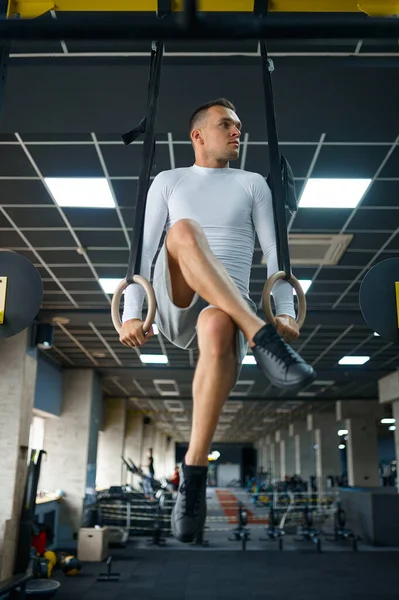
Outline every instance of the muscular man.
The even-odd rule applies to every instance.
[[[249,344],[260,368],[273,385],[286,389],[299,389],[309,384],[316,377],[313,371],[287,343],[298,338],[299,332],[295,319],[292,288],[286,281],[277,282],[273,291],[277,315],[277,330],[257,317],[255,305],[249,296],[249,282],[256,232],[266,259],[269,276],[278,270],[271,192],[264,178],[258,174],[229,168],[229,161],[239,158],[241,124],[234,107],[228,100],[220,99],[197,108],[190,120],[190,135],[195,154],[195,164],[191,167],[162,172],[154,180],[148,194],[143,237],[142,258],[140,274],[149,279],[152,265],[165,225],[167,233],[155,267],[153,284],[158,306],[156,322],[161,333],[176,346],[183,348],[199,347],[199,358],[193,381],[193,421],[189,448],[182,465],[180,487],[172,518],[172,529],[176,538],[183,542],[191,542],[203,527],[206,516],[206,488],[208,456],[221,410],[239,376],[241,365]],[[127,287],[120,340],[126,346],[141,347],[154,333],[143,334],[142,310],[144,291],[139,285]]]

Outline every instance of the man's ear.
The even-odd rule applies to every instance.
[[[197,128],[198,129],[194,129],[191,134],[191,138],[193,142],[203,144],[203,139],[202,135],[201,130]]]

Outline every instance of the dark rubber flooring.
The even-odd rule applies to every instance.
[[[60,600],[241,600],[249,599],[298,600],[399,600],[399,552],[335,552],[318,554],[313,551],[301,552],[247,551],[211,551],[205,548],[182,550],[178,552],[162,549],[139,550],[130,544],[125,550],[112,550],[113,562],[112,570],[120,573],[119,583],[96,583],[97,574],[105,570],[105,563],[86,563],[78,577],[66,578],[59,572],[53,573],[62,585],[56,597]]]

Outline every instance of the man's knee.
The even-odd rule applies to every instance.
[[[169,251],[173,250],[177,246],[182,246],[186,247],[198,243],[198,236],[204,235],[202,228],[197,222],[191,219],[181,219],[172,225],[167,235],[166,240],[167,247]]]
[[[201,354],[211,356],[215,358],[223,358],[228,356],[235,357],[235,338],[236,328],[232,319],[224,312],[216,308],[208,308],[201,313],[198,319],[197,326],[199,349]]]

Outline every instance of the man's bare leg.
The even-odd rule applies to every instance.
[[[239,291],[222,264],[214,255],[211,250],[202,228],[194,221],[187,219],[181,219],[173,225],[167,235],[166,242],[168,253],[176,264],[188,288],[196,292],[210,304],[215,306],[231,317],[234,322],[243,332],[251,346],[254,346],[253,337],[266,324],[255,315],[246,302],[241,296]]]
[[[199,316],[197,328],[200,354],[193,381],[193,420],[189,448],[185,458],[186,464],[194,466],[208,466],[208,456],[221,411],[235,382],[237,365],[236,360],[235,339],[236,329],[230,317],[217,309],[209,308]]]

